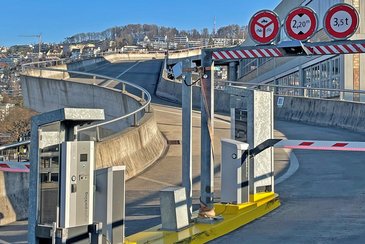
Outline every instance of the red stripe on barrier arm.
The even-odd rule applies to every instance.
[[[343,47],[348,51],[346,52],[353,53],[353,50],[347,45],[343,45]],[[356,48],[355,47],[355,49],[356,49]],[[357,51],[358,51],[358,50],[357,49]]]
[[[8,164],[0,163],[0,168],[10,168],[10,166]]]
[[[233,50],[233,51],[237,57],[242,58],[243,58],[242,55],[235,50]]]
[[[316,49],[319,53],[320,54],[324,55],[325,54],[326,54],[325,50],[324,52],[321,46],[317,46]]]
[[[25,164],[25,168],[26,166],[29,170],[30,169],[30,165],[29,164]]]
[[[365,148],[355,148],[337,147],[332,147],[314,146],[291,146],[287,145],[289,146],[284,146],[281,148],[292,149],[310,150],[319,150],[336,151],[350,151],[365,152]]]
[[[261,51],[263,50],[257,49],[258,53],[263,57],[267,57],[267,55],[266,55]]]
[[[331,146],[333,147],[344,147],[348,145],[348,143],[337,143],[333,145]]]
[[[276,48],[273,49],[275,53],[279,56],[283,56],[283,54]]]
[[[334,48],[340,53],[344,53],[344,51],[338,46],[340,45],[333,45]]]
[[[314,144],[314,142],[303,142],[298,145],[300,146],[310,146]]]

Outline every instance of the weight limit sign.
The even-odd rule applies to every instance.
[[[346,4],[337,4],[329,9],[326,14],[324,20],[324,26],[326,31],[328,35],[334,39],[343,40],[348,38],[352,36],[356,31],[359,25],[359,15],[357,11],[353,6]]]
[[[294,9],[290,12],[286,18],[285,23],[285,30],[287,35],[292,39],[301,41],[305,41],[309,39],[314,35],[317,30],[318,26],[318,19],[316,13],[311,8],[305,7],[299,7]]]

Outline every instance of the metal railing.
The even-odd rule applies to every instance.
[[[338,89],[330,88],[307,87],[299,86],[280,85],[268,84],[249,83],[245,82],[227,81],[219,81],[223,86],[217,86],[223,89],[225,85],[231,85],[245,87],[253,89],[257,89],[265,91],[273,91],[277,95],[302,97],[313,98],[330,99],[335,100],[346,101],[365,102],[365,90]]]
[[[76,76],[89,77],[91,78],[87,80],[89,80],[91,85],[96,85],[98,79],[102,79],[104,81],[115,81],[121,84],[121,89],[112,88],[103,86],[99,86],[113,91],[120,92],[125,95],[129,94],[132,100],[134,95],[140,98],[139,100],[135,99],[137,101],[142,105],[137,109],[120,116],[116,117],[104,122],[99,123],[89,126],[84,126],[77,129],[79,137],[81,132],[88,135],[89,138],[95,138],[96,141],[100,141],[104,138],[110,136],[119,132],[128,127],[133,126],[138,126],[145,112],[149,113],[151,109],[150,107],[151,103],[151,96],[147,90],[139,86],[123,80],[117,79],[113,77],[91,73],[77,71],[73,71],[49,68],[37,68],[36,70],[39,70],[39,75],[34,77],[42,77],[41,72],[43,71],[59,73],[61,74],[61,77],[69,77],[69,75],[73,75],[77,77],[74,78],[80,78]],[[34,69],[31,67],[27,66],[23,72],[26,76],[28,71],[33,71]],[[133,93],[127,91],[131,89],[135,89],[140,95]],[[33,74],[28,76],[34,76]]]

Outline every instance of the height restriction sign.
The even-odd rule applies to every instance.
[[[359,25],[359,15],[357,11],[353,6],[346,4],[337,4],[330,8],[327,12],[324,19],[324,27],[328,35],[334,39],[346,39],[352,36],[356,31]]]
[[[317,29],[318,25],[318,21],[316,13],[311,9],[307,7],[298,7],[289,12],[288,16],[286,17],[285,24],[285,30],[288,36],[294,40],[305,41],[309,39],[313,36]]]
[[[251,37],[256,43],[261,44],[268,44],[272,42],[278,36],[280,29],[280,22],[278,17],[276,13],[272,11],[268,10],[264,10],[257,12],[251,19],[249,25],[249,32]]]

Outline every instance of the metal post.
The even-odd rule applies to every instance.
[[[235,117],[235,113],[236,109],[234,107],[230,109],[231,125],[231,139],[234,140],[235,140],[235,123],[236,125]]]
[[[100,139],[100,128],[98,125],[96,128],[96,141],[98,141],[99,143]]]
[[[187,205],[189,221],[191,220],[192,210],[192,85],[192,76],[190,71],[186,71],[188,72],[183,72],[183,79],[186,80],[182,82],[182,184],[186,191]],[[186,58],[183,62],[183,70],[191,68],[191,60]]]
[[[213,122],[214,116],[214,65],[212,59],[212,51],[202,50],[202,65],[204,69],[204,74],[201,80],[201,198],[200,217],[211,217],[215,215],[214,210],[214,170],[213,150],[212,146],[214,133],[214,126]]]
[[[126,88],[125,83],[122,83],[122,93],[125,93],[126,92]]]
[[[138,123],[138,115],[136,112],[134,115],[134,125],[136,128],[139,124]]]

